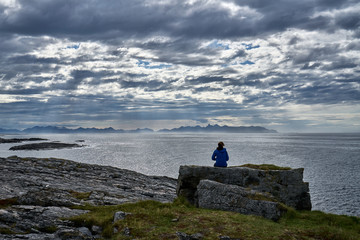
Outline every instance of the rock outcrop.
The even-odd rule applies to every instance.
[[[154,200],[164,202],[171,202],[175,198],[176,180],[168,177],[147,176],[133,171],[104,166],[86,164],[60,159],[21,158],[14,156],[7,158],[0,158],[0,239],[94,239],[98,233],[97,229],[77,228],[72,222],[61,219],[84,213],[85,211],[70,208],[73,206],[86,204],[97,205],[111,205],[144,200]]]
[[[24,144],[25,145],[14,146],[9,149],[10,150],[14,151],[19,150],[50,150],[55,149],[72,148],[76,148],[81,147],[83,146],[75,143],[73,144],[69,143],[51,142],[40,142],[42,143]]]
[[[48,139],[38,138],[16,138],[8,139],[0,138],[0,144],[3,143],[18,143],[26,141],[44,141]]]
[[[181,166],[179,172],[177,191],[178,195],[186,197],[189,202],[197,206],[220,209],[215,202],[211,202],[211,199],[206,195],[208,194],[221,194],[230,200],[246,203],[239,197],[249,194],[244,192],[244,188],[253,190],[257,194],[264,194],[268,197],[286,205],[294,208],[298,210],[311,210],[311,204],[308,183],[303,182],[303,169],[279,170],[262,170],[243,167],[218,168],[201,166]],[[201,180],[210,180],[222,184],[221,186],[214,183],[204,182],[200,185]],[[236,212],[242,212],[238,208],[239,204],[235,203],[230,208],[238,209]],[[246,211],[250,214],[254,214],[252,207]],[[226,192],[237,192],[240,194],[226,194]],[[207,190],[207,194],[202,192]],[[201,188],[199,192],[199,185]]]

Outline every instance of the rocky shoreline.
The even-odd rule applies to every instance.
[[[88,204],[95,205],[112,205],[143,200],[154,200],[162,202],[171,202],[176,198],[176,192],[177,180],[168,177],[148,176],[132,171],[113,167],[87,164],[62,159],[48,158],[44,159],[36,158],[22,158],[14,156],[6,158],[0,158],[0,179],[1,183],[0,192],[0,239],[68,239],[70,235],[77,239],[96,239],[96,233],[95,229],[79,228],[75,227],[72,222],[62,219],[87,212],[85,211],[71,208],[72,206]]]

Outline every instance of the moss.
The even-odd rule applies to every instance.
[[[245,167],[254,169],[265,170],[291,170],[291,168],[289,167],[282,167],[270,164],[263,164],[259,165],[253,164],[246,164],[239,166],[241,167]]]
[[[13,235],[11,234],[16,234],[16,232],[12,231],[10,228],[0,227],[0,234],[6,234],[11,235],[9,234]]]
[[[78,191],[69,190],[68,192],[75,198],[81,200],[88,200],[91,194],[92,194],[92,190],[91,192],[76,192]]]
[[[255,192],[254,194],[246,196],[249,198],[254,200],[267,201],[273,202],[277,202],[279,201],[274,198],[265,194],[259,192]]]

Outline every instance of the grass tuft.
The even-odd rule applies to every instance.
[[[239,166],[241,167],[245,167],[254,169],[265,170],[291,170],[291,168],[289,167],[282,167],[270,164],[262,164],[258,165],[254,164],[246,164]]]

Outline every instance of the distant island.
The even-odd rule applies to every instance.
[[[233,126],[220,126],[216,124],[211,126],[210,124],[204,127],[198,125],[196,126],[183,126],[178,128],[168,129],[163,129],[156,131],[152,129],[146,128],[131,130],[115,129],[111,127],[107,128],[83,128],[81,127],[74,129],[64,127],[52,126],[36,126],[31,128],[27,128],[23,130],[11,129],[6,129],[0,128],[0,133],[5,134],[23,134],[46,133],[59,133],[57,134],[65,133],[69,134],[76,133],[145,133],[158,132],[162,133],[173,132],[209,132],[238,133],[277,133],[277,130],[270,130],[266,128],[259,126],[241,126],[237,127]]]

